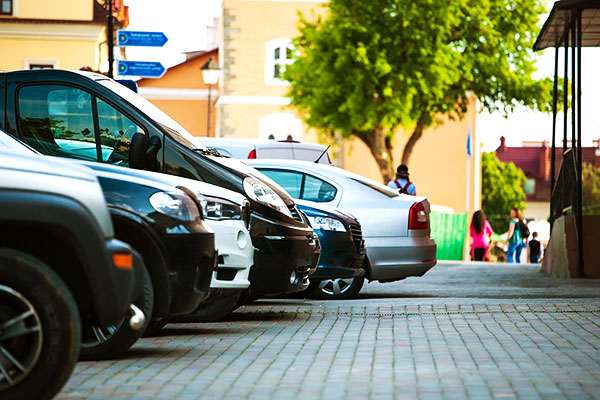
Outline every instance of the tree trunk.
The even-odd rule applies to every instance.
[[[381,172],[384,184],[386,184],[395,177],[392,153],[393,148],[391,142],[386,136],[382,127],[378,124],[374,130],[368,131],[356,131],[353,133],[368,146]]]
[[[429,118],[427,112],[422,112],[417,121],[415,128],[412,133],[403,151],[402,159],[401,163],[408,166],[411,155],[415,145],[422,135],[424,129],[426,125]]]

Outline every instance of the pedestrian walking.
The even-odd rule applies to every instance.
[[[539,263],[540,261],[543,249],[542,244],[537,239],[538,235],[537,231],[532,233],[532,238],[529,242],[529,247],[530,251],[529,255],[530,263]]]
[[[416,188],[413,182],[410,181],[408,168],[405,164],[401,164],[397,169],[396,174],[396,179],[392,180],[388,182],[387,186],[394,189],[398,189],[400,193],[411,195],[416,195]]]
[[[506,244],[508,245],[507,256],[507,261],[510,263],[520,263],[520,258],[523,245],[523,237],[521,229],[522,225],[524,225],[522,214],[519,208],[512,208],[510,212],[510,221]]]
[[[472,244],[471,257],[473,261],[487,261],[487,257],[490,247],[490,240],[493,234],[493,230],[489,222],[486,218],[485,214],[482,210],[478,210],[473,215],[470,228],[470,235],[472,239]]]

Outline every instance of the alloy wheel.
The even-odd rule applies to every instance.
[[[352,278],[337,278],[333,279],[324,280],[319,283],[319,289],[323,292],[327,294],[332,296],[336,296],[344,293],[348,291],[355,279]]]
[[[22,295],[8,286],[0,285],[0,392],[16,385],[29,375],[36,365],[42,350],[43,340],[43,333],[41,321],[33,305]]]

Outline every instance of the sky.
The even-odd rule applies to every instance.
[[[128,30],[164,31],[169,40],[163,48],[144,48],[128,47],[126,51],[128,60],[145,61],[160,61],[166,68],[186,60],[182,52],[206,49],[206,26],[211,25],[215,17],[219,17],[221,12],[221,0],[171,0],[167,3],[163,0],[125,0],[130,9],[130,24]],[[552,120],[551,114],[539,113],[520,108],[505,118],[499,113],[482,112],[479,127],[482,137],[482,146],[484,151],[494,151],[499,145],[501,136],[506,136],[508,146],[520,146],[523,141],[539,141],[551,139]],[[600,139],[600,75],[597,71],[600,64],[600,48],[587,48],[582,50],[582,134],[584,146],[591,146],[594,139]],[[554,48],[542,51],[537,64],[538,70],[536,77],[552,77],[554,72]],[[562,113],[557,118],[558,137],[562,137]],[[554,2],[550,0],[546,0],[548,11]],[[562,61],[562,51],[559,56]],[[562,76],[561,68],[558,73]],[[543,16],[542,22],[547,18]]]

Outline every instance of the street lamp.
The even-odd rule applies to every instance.
[[[213,85],[217,84],[220,74],[220,70],[217,64],[211,56],[209,59],[201,68],[202,75],[204,83],[208,86],[208,97],[207,120],[207,136],[210,136],[210,120],[211,98],[211,89]]]

